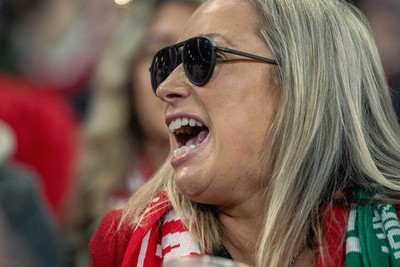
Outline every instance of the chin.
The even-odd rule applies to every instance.
[[[195,181],[189,181],[185,179],[183,180],[178,180],[180,179],[176,180],[176,185],[180,193],[186,197],[192,200],[197,202],[201,202],[200,200],[202,195],[205,193],[208,186],[202,183],[200,184]],[[199,181],[197,178],[197,182]]]

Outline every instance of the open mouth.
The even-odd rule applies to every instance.
[[[174,151],[174,157],[182,156],[188,153],[205,140],[208,135],[209,131],[208,127],[201,122],[196,120],[197,119],[182,117],[184,118],[179,118],[175,119],[169,123],[169,129],[174,135],[177,143],[177,147]]]

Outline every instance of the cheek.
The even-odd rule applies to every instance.
[[[274,83],[266,73],[268,73],[265,64],[236,64],[242,66],[238,67],[231,66],[215,70],[215,79],[212,85],[207,89],[208,95],[205,99],[204,103],[210,103],[207,108],[215,118],[221,118],[221,122],[227,120],[231,123],[227,123],[231,129],[235,128],[239,131],[251,131],[260,128],[264,128],[274,120],[279,102],[279,93]]]
[[[222,69],[217,73],[220,83],[224,85],[215,90],[223,91],[220,96],[214,95],[216,101],[213,112],[217,138],[222,142],[220,147],[233,156],[241,157],[245,156],[254,159],[260,158],[265,141],[275,118],[277,108],[279,101],[279,95],[276,89],[265,75],[266,71],[265,66],[251,65],[249,67],[252,73],[251,77],[247,70],[238,70],[236,74],[233,68],[229,70]],[[260,77],[255,80],[254,77]]]
[[[232,116],[230,120],[221,121],[221,126],[216,129],[217,150],[221,153],[225,155],[221,157],[227,164],[234,165],[247,165],[246,161],[252,164],[258,162],[262,154],[269,129],[271,124],[269,119],[264,119],[263,121],[261,117],[253,116],[249,109],[249,113],[243,114],[246,112],[231,114],[237,117]]]

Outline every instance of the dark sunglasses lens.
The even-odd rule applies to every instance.
[[[212,73],[214,55],[212,42],[206,38],[199,37],[188,40],[183,50],[184,66],[187,75],[191,82],[195,84],[200,86],[205,84],[209,79]]]
[[[152,63],[151,68],[151,78],[153,91],[155,92],[160,84],[172,73],[175,68],[177,64],[177,53],[175,47],[168,47],[170,48],[165,48],[159,51],[155,56]]]

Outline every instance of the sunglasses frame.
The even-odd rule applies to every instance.
[[[192,84],[200,87],[205,85],[212,77],[217,62],[219,63],[226,62],[232,60],[217,60],[216,56],[219,51],[244,57],[270,64],[279,65],[279,64],[276,60],[253,54],[217,45],[213,39],[208,37],[202,36],[196,36],[198,37],[193,37],[186,40],[170,46],[165,47],[161,49],[157,52],[153,58],[151,65],[149,69],[151,78],[151,83],[153,92],[155,95],[159,84],[156,88],[155,81],[153,77],[155,62],[158,54],[163,51],[169,49],[174,49],[176,54],[174,65],[174,70],[181,64],[183,64],[183,68],[186,76]],[[193,80],[185,64],[184,55],[183,57],[185,47],[188,43],[194,40],[198,40],[199,39],[205,39],[211,43],[212,49],[212,56],[210,66],[207,74],[203,81],[199,82]],[[165,81],[172,72],[163,80]],[[184,48],[180,50],[181,46]]]

